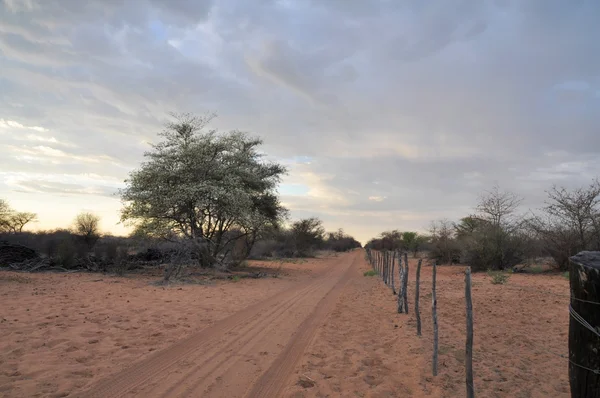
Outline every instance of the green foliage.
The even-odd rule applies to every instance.
[[[338,252],[342,252],[351,250],[355,248],[361,247],[361,244],[352,237],[344,233],[344,232],[341,228],[336,232],[331,232],[327,234],[327,239],[323,243],[323,248],[327,250],[332,250]]]
[[[503,272],[497,271],[488,271],[488,274],[491,278],[491,283],[494,284],[504,284],[508,282],[509,276],[508,274]]]
[[[364,247],[376,250],[400,250],[413,252],[415,256],[418,252],[429,239],[425,236],[421,235],[416,232],[401,232],[398,230],[394,230],[390,231],[383,231],[378,238],[371,239]]]
[[[175,115],[176,121],[168,124],[161,135],[164,139],[145,154],[146,160],[139,168],[131,173],[124,189],[120,193],[125,204],[121,216],[122,220],[135,226],[138,234],[165,238],[184,237],[196,244],[196,256],[202,266],[210,266],[216,263],[230,261],[230,244],[239,239],[247,239],[248,247],[252,246],[265,226],[278,224],[287,214],[276,195],[276,187],[286,170],[281,164],[264,161],[259,149],[262,140],[238,131],[220,134],[215,131],[204,131],[213,116],[199,117],[185,114]],[[231,234],[234,229],[240,233]]]
[[[570,275],[568,271],[564,272],[562,275],[565,279],[570,280]]]
[[[448,264],[460,262],[460,247],[456,238],[454,229],[451,222],[443,218],[442,220],[432,222],[430,229],[430,247],[429,256],[439,264]]]
[[[313,217],[312,218],[302,219],[293,223],[291,228],[292,238],[295,245],[295,255],[299,257],[309,257],[314,256],[314,250],[320,248],[324,240],[325,230],[320,219]]]
[[[378,275],[376,274],[378,273],[374,270],[369,270],[363,273],[365,274],[362,274],[366,277],[370,277]]]
[[[236,276],[233,276],[231,280],[234,282],[239,282],[241,279],[239,275],[234,275]]]

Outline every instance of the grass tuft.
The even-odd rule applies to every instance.
[[[370,277],[378,275],[376,274],[378,273],[374,270],[370,270],[363,273],[365,274],[363,274],[366,278],[367,276]]]
[[[504,284],[508,282],[509,276],[508,274],[498,271],[488,271],[488,274],[491,278],[491,283],[494,284]]]

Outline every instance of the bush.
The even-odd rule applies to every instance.
[[[491,278],[491,283],[494,284],[506,284],[509,278],[509,275],[505,273],[496,271],[488,271],[488,274]]]
[[[526,257],[526,241],[524,237],[516,234],[510,234],[498,228],[494,228],[490,226],[486,226],[478,229],[469,237],[462,240],[461,261],[470,266],[475,271],[482,271],[487,269],[498,270],[509,269],[522,262]]]
[[[56,256],[53,258],[56,264],[63,267],[67,269],[74,268],[78,257],[78,250],[74,240],[70,239],[65,239],[58,244]]]
[[[365,274],[362,274],[366,277],[370,277],[378,275],[376,274],[378,273],[374,270],[370,270],[363,273]]]

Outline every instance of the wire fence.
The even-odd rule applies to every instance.
[[[408,313],[408,304],[405,298],[407,296],[408,266],[407,254],[398,252],[391,254],[384,251],[378,251],[367,249],[366,256],[369,263],[387,287],[388,285],[396,295],[394,270],[398,269],[397,273],[400,280],[398,295],[398,313]],[[593,305],[600,305],[600,302],[580,298],[573,295],[560,293],[549,290],[520,285],[504,285],[499,285],[499,289],[520,292],[527,292],[554,298],[564,298],[569,300],[568,309],[570,318],[576,322],[595,337],[600,339],[600,328],[592,325],[574,309],[572,304],[576,302]],[[433,298],[432,311],[434,327],[432,368],[434,377],[437,375],[438,347],[436,303],[436,285],[435,272],[436,264],[433,262],[433,281],[421,281],[417,275],[414,288],[420,290],[425,285],[431,285]],[[565,355],[552,350],[541,344],[530,343],[529,348],[541,355],[546,354],[565,360],[571,365],[580,369],[591,372],[595,375],[600,375],[600,370],[579,363],[571,358],[571,354]],[[475,389],[473,381],[469,377],[473,370],[466,369],[467,378],[466,382],[467,392],[467,397],[473,397]],[[472,346],[469,351],[469,343],[473,344],[471,334],[471,342],[467,338],[466,359],[467,369],[470,364],[468,358],[477,359],[477,355],[473,355]],[[465,298],[470,297],[471,284],[470,279],[470,271],[469,273]],[[473,324],[469,325],[469,305],[467,302],[467,336]],[[417,321],[418,336],[421,332],[420,313],[416,312]],[[415,310],[419,311],[419,290],[415,294]],[[420,272],[421,259],[418,265]]]

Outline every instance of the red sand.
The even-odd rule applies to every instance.
[[[362,276],[367,267],[362,250],[336,257],[284,264],[284,277],[212,284],[153,287],[150,277],[134,276],[121,278],[90,274],[34,274],[0,273],[0,296],[2,300],[0,354],[0,396],[15,397],[92,395],[115,390],[114,396],[165,396],[406,397],[414,396],[449,397],[464,396],[464,358],[465,328],[463,267],[438,267],[438,304],[440,331],[440,375],[431,377],[432,330],[431,325],[431,267],[422,267],[422,302],[423,338],[416,337],[414,314],[414,266],[412,258],[409,289],[410,315],[395,314],[396,299],[377,277]],[[473,281],[475,332],[474,362],[476,395],[488,397],[568,397],[567,360],[554,355],[567,355],[568,313],[568,281],[560,276],[536,275],[512,275],[506,285],[492,285],[487,274],[474,274]]]

